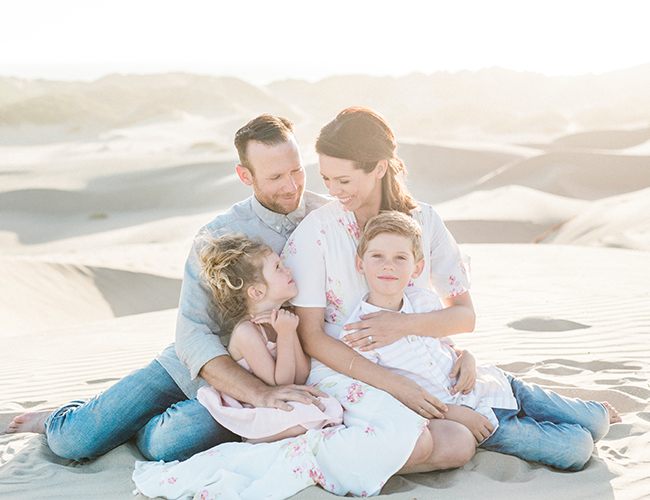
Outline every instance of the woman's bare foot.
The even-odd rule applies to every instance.
[[[610,424],[616,423],[618,422],[622,422],[622,418],[617,411],[610,403],[606,402],[601,402],[601,403],[605,408],[608,411],[610,419]]]
[[[47,418],[52,414],[53,410],[45,410],[45,411],[26,413],[16,417],[13,420],[4,431],[6,434],[30,432],[33,433],[45,434],[45,429],[44,424]]]

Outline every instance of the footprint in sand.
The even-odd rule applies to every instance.
[[[529,317],[509,323],[507,326],[517,330],[543,332],[556,332],[567,331],[590,328],[591,326],[567,320],[541,317]]]

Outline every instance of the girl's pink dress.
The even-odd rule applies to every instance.
[[[336,398],[324,397],[319,398],[325,406],[325,412],[314,405],[295,402],[288,402],[294,409],[290,411],[286,411],[275,408],[256,408],[246,403],[242,403],[208,385],[198,390],[197,398],[202,405],[206,407],[213,417],[222,425],[243,438],[250,439],[259,439],[272,436],[297,425],[301,425],[307,429],[321,429],[327,426],[341,425],[343,417],[343,408]],[[267,342],[266,346],[275,360],[277,356],[276,343],[269,341],[263,328],[260,328]],[[244,358],[236,363],[253,373]]]

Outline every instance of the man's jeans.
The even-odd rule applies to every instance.
[[[561,469],[574,471],[582,469],[592,455],[594,443],[606,435],[609,429],[609,412],[604,406],[597,402],[566,398],[533,384],[528,384],[507,374],[520,410],[493,409],[500,423],[496,432],[482,444],[481,448],[512,455]]]
[[[195,399],[189,400],[158,361],[154,360],[149,365],[130,374],[102,393],[87,401],[76,401],[56,410],[45,422],[46,434],[49,446],[53,452],[62,457],[76,460],[93,459],[109,451],[133,437],[141,453],[149,460],[184,460],[196,453],[228,441],[238,441],[240,438],[218,424],[204,407]]]

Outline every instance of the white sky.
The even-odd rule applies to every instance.
[[[599,73],[650,62],[650,0],[419,0],[265,0],[109,0],[0,0],[0,76],[10,76],[92,80],[109,73],[148,73],[174,71],[237,76],[256,83],[291,77],[315,80],[332,74],[363,73],[378,75],[401,75],[416,71],[426,73],[499,66],[520,71],[534,71],[549,75]]]

